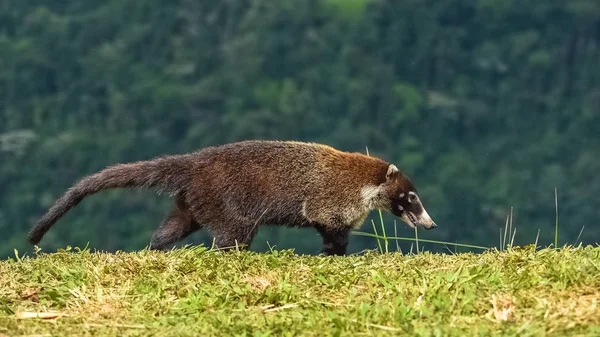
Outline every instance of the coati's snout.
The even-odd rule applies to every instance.
[[[419,226],[429,230],[437,227],[436,223],[434,222],[425,209],[420,199],[414,186],[408,177],[401,173],[394,165],[390,165],[386,177],[387,190],[391,205],[389,205],[391,213],[397,216],[411,227],[414,228]]]
[[[399,213],[399,217],[406,223],[413,228],[420,226],[428,230],[435,228],[437,225],[431,218],[423,206],[419,198],[415,192],[409,191],[406,197],[400,199],[400,201],[397,206]]]

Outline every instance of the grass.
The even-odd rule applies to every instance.
[[[482,253],[434,254],[428,252],[406,255],[396,252],[383,254],[369,250],[363,254],[340,257],[300,256],[291,251],[251,252],[218,252],[200,247],[178,249],[165,253],[152,251],[105,253],[75,250],[60,250],[54,253],[0,261],[0,335],[157,336],[398,336],[531,336],[600,335],[600,247],[580,246],[557,249],[541,249],[510,247],[505,250],[489,250]],[[36,313],[46,313],[50,318],[29,318]]]

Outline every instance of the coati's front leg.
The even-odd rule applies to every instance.
[[[316,198],[303,202],[302,207],[302,213],[307,221],[317,229],[323,239],[322,252],[326,255],[345,255],[347,250],[349,234],[352,227],[340,215],[344,210],[328,209],[322,205],[330,205],[331,201],[326,197]]]
[[[169,248],[177,242],[183,239],[201,228],[201,227],[193,218],[188,206],[181,196],[177,196],[175,207],[154,233],[151,240],[150,249],[155,250],[164,250]]]
[[[320,225],[316,227],[318,231],[321,235],[323,239],[322,253],[326,255],[345,255],[347,250],[348,241],[350,230],[349,228],[343,227],[329,228],[325,226]]]

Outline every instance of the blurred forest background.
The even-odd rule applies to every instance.
[[[7,0],[0,3],[0,258],[12,255],[14,249],[31,252],[24,235],[62,192],[83,176],[113,164],[196,150],[205,146],[247,139],[288,139],[323,142],[347,151],[366,151],[396,164],[413,179],[430,214],[440,227],[420,234],[422,238],[495,246],[510,209],[514,207],[515,244],[532,244],[540,229],[539,245],[553,243],[555,216],[554,187],[558,189],[560,244],[573,243],[585,225],[581,240],[586,244],[598,242],[600,231],[600,0],[540,1],[492,0],[298,0],[282,1],[260,0],[143,0],[31,1]],[[135,250],[144,248],[173,201],[148,191],[107,191],[88,198],[58,222],[39,245],[47,252],[68,245],[104,250]],[[318,253],[321,241],[315,230],[264,229],[253,243],[253,250],[295,248],[298,253]],[[352,236],[350,252],[378,247],[374,238]],[[199,232],[184,242],[211,244],[208,232]],[[414,231],[399,223],[398,235],[413,237]],[[379,220],[375,211],[360,230],[371,232],[370,218]],[[386,215],[388,235],[393,232],[393,217]],[[425,249],[441,250],[432,244]]]

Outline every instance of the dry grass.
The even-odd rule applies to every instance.
[[[125,336],[136,335],[309,336],[391,336],[406,335],[429,336],[600,336],[600,248],[588,247],[534,250],[516,248],[501,252],[493,251],[477,254],[437,255],[428,253],[413,255],[367,253],[359,256],[333,257],[299,256],[287,251],[266,253],[240,252],[220,253],[198,247],[176,250],[166,253],[143,251],[135,253],[94,253],[87,251],[65,251],[0,262],[0,335],[80,335]]]

